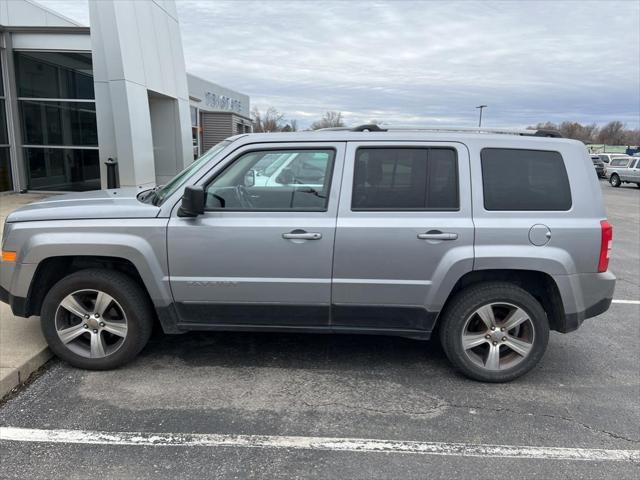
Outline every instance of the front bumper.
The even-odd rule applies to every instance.
[[[8,291],[2,287],[0,285],[0,302],[2,302],[8,304],[9,304],[9,298],[10,296]]]
[[[12,295],[4,288],[0,286],[0,301],[9,305],[11,308],[13,314],[20,317],[26,317],[26,300],[24,297],[20,297]]]
[[[38,265],[36,264],[28,264],[9,262],[0,262],[0,301],[10,305],[14,315],[22,317],[28,316],[27,305],[26,299],[29,295],[29,291],[31,283]]]

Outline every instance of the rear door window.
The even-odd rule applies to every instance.
[[[501,211],[565,211],[570,209],[572,204],[569,181],[563,159],[560,153],[551,151],[516,149],[484,148],[481,153],[481,159],[483,182],[484,206],[486,210]]]
[[[373,210],[459,210],[458,188],[457,157],[455,150],[450,148],[425,148],[397,147],[389,148],[374,147],[358,149],[355,157],[352,211]]]

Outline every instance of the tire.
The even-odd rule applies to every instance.
[[[52,352],[60,358],[75,367],[92,370],[106,370],[116,368],[129,362],[144,348],[151,334],[153,325],[153,309],[147,294],[139,284],[123,273],[110,270],[89,269],[76,272],[65,277],[55,284],[46,295],[41,310],[41,329]],[[96,312],[102,311],[102,317]],[[69,341],[63,341],[63,337]]]
[[[610,184],[614,187],[620,187],[621,183],[619,176],[617,174],[613,174],[610,178]]]
[[[446,355],[453,365],[466,376],[474,380],[497,383],[510,381],[523,375],[530,370],[540,361],[547,347],[549,334],[549,323],[545,312],[541,305],[533,296],[523,289],[511,283],[503,282],[490,282],[471,286],[459,292],[450,301],[443,314],[440,329],[440,340]],[[502,320],[508,320],[510,312],[514,312],[511,321],[524,316],[518,312],[524,312],[527,319],[514,328],[501,331],[501,325],[510,326]],[[487,307],[491,309],[495,330],[491,330],[477,311],[486,311]],[[491,368],[490,357],[495,360],[491,353],[497,351],[497,368]],[[526,356],[509,347],[513,345],[517,350],[526,351]],[[468,348],[475,343],[479,343],[474,348]],[[463,347],[463,342],[467,342],[467,348]]]
[[[640,183],[636,183],[636,187],[640,188]]]

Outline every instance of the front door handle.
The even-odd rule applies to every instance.
[[[458,234],[454,233],[446,233],[437,231],[431,231],[426,233],[419,233],[417,236],[418,239],[425,240],[455,240],[458,238]]]
[[[318,240],[322,238],[322,234],[317,232],[307,232],[303,230],[295,230],[288,233],[282,233],[282,238],[286,239],[309,240]]]

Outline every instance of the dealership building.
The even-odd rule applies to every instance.
[[[0,191],[81,191],[107,187],[107,163],[115,164],[118,185],[145,187],[165,182],[220,140],[232,135],[251,131],[249,96],[186,73],[182,43],[174,0],[105,0],[89,3],[91,30],[30,0],[0,0]]]

